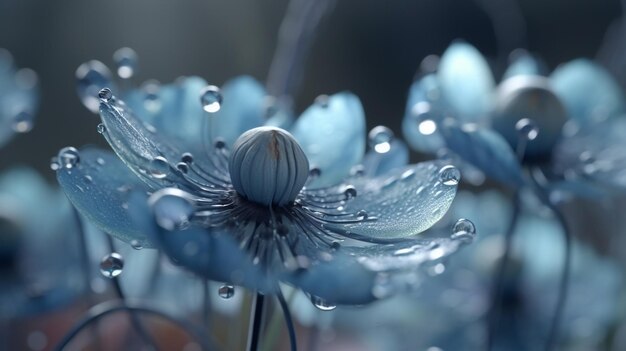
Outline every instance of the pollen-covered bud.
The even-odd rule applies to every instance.
[[[307,180],[309,169],[309,162],[304,152],[293,136],[283,129],[271,127],[258,127],[250,130],[241,135],[234,144],[229,163],[230,176],[234,188],[240,195],[249,200],[264,205],[275,205],[282,206],[294,201]]]

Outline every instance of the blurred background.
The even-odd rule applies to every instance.
[[[133,47],[139,55],[139,68],[132,82],[137,85],[150,78],[166,83],[182,75],[200,75],[216,86],[236,75],[249,74],[262,81],[266,79],[277,41],[277,34],[288,3],[284,0],[262,1],[243,0],[221,1],[195,0],[72,1],[2,0],[0,4],[0,46],[7,49],[13,54],[18,67],[30,67],[38,73],[41,85],[41,103],[34,130],[15,139],[1,151],[0,170],[16,164],[27,164],[36,168],[52,179],[53,173],[48,171],[50,158],[63,146],[91,144],[105,145],[104,139],[96,131],[98,119],[84,108],[76,96],[74,72],[80,64],[91,59],[97,59],[113,67],[112,52],[123,46]],[[423,58],[430,54],[441,54],[452,41],[461,38],[474,45],[492,61],[498,78],[507,53],[516,47],[524,47],[544,59],[550,70],[560,63],[579,57],[595,58],[601,55],[606,32],[622,14],[618,0],[522,0],[518,1],[468,0],[376,1],[338,0],[320,26],[305,64],[302,83],[296,95],[295,111],[299,114],[317,95],[349,90],[361,97],[370,127],[380,124],[388,125],[399,135],[408,89]],[[509,33],[499,38],[493,33],[497,26],[497,33]],[[616,72],[620,67],[608,67]]]

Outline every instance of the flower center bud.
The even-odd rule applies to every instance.
[[[300,146],[291,134],[282,129],[270,127],[258,127],[250,130],[241,135],[235,143],[229,161],[229,171],[233,186],[240,195],[249,200],[264,205],[275,205],[282,206],[294,201],[307,180],[309,169],[308,159]]]

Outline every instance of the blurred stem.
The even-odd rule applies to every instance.
[[[124,311],[133,314],[139,313],[153,315],[164,319],[178,326],[198,342],[203,350],[216,350],[210,339],[202,338],[203,334],[185,321],[171,316],[163,312],[144,306],[130,304],[126,302],[112,301],[107,301],[91,308],[85,317],[74,326],[63,338],[55,348],[56,351],[63,351],[80,332],[93,323],[97,322],[104,317],[115,312]]]
[[[515,228],[517,224],[521,210],[521,202],[519,189],[514,193],[513,206],[513,211],[511,220],[505,234],[504,250],[497,273],[492,295],[491,309],[488,316],[488,327],[487,350],[492,350],[494,347],[495,339],[502,312],[501,310],[502,296],[504,285],[504,281],[506,277],[508,263],[510,259],[510,255]]]
[[[272,60],[267,79],[267,87],[270,94],[278,98],[280,103],[291,109],[292,98],[296,93],[301,80],[304,63],[312,45],[317,27],[324,16],[333,6],[334,0],[291,0],[279,29],[277,47]]]
[[[262,294],[257,292],[252,303],[250,323],[249,330],[247,350],[250,351],[258,351],[258,347],[260,339],[260,335],[262,331],[262,324],[263,320],[265,296]]]
[[[277,339],[280,334],[280,316],[275,309],[270,322],[262,348],[263,351],[271,351],[276,349],[276,343]],[[280,290],[277,297],[282,311],[288,328],[291,326],[292,331],[293,329],[293,323],[291,320],[291,316],[288,309],[292,302],[296,294],[296,289],[289,290],[286,300]],[[290,334],[290,338],[293,338],[295,344],[296,337],[294,331],[292,337]],[[295,345],[292,344],[292,350],[296,350]],[[291,330],[287,331],[291,334]]]

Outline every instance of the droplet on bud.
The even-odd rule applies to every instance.
[[[113,252],[103,257],[100,263],[100,271],[103,276],[111,279],[117,277],[122,273],[124,265],[123,257],[117,252]]]
[[[394,136],[392,131],[388,128],[384,126],[377,126],[370,131],[368,135],[368,140],[371,148],[375,150],[378,153],[386,153],[390,151],[391,147],[391,142]]]
[[[57,156],[57,162],[60,167],[70,169],[74,167],[78,164],[80,160],[80,156],[78,150],[73,147],[65,147],[60,150]]]
[[[354,186],[350,185],[349,185],[345,187],[343,192],[345,196],[345,199],[348,200],[355,198],[357,195],[357,191]]]
[[[221,108],[223,98],[220,89],[216,86],[210,85],[205,87],[201,93],[200,99],[202,106],[205,111],[209,113],[213,113],[218,112]]]
[[[110,89],[108,88],[104,88],[99,91],[98,96],[101,102],[109,102],[112,97],[112,93]]]
[[[325,311],[331,311],[335,309],[336,305],[331,304],[319,297],[312,295],[311,294],[310,299],[313,305],[320,310]]]
[[[105,65],[99,61],[93,61],[85,62],[76,69],[77,91],[80,99],[84,106],[88,108],[91,112],[98,113],[100,102],[98,95],[100,90],[106,87],[110,87],[112,83],[111,73]]]
[[[450,165],[446,165],[440,169],[439,174],[440,181],[445,185],[452,186],[457,185],[461,179],[461,175],[459,169],[454,166]]]

